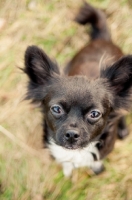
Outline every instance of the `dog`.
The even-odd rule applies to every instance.
[[[113,43],[106,23],[106,19],[104,13],[100,10],[93,7],[85,2],[75,19],[75,21],[82,25],[90,24],[92,28],[91,35],[90,33],[91,39],[90,43],[80,50],[66,66],[62,74],[57,64],[49,58],[44,51],[36,46],[29,46],[25,53],[25,66],[24,71],[29,78],[27,90],[26,99],[41,103],[41,107],[44,118],[43,119],[43,128],[44,142],[57,162],[62,165],[64,175],[68,177],[72,175],[72,169],[80,167],[89,167],[95,174],[99,174],[104,170],[103,159],[111,152],[114,147],[115,142],[118,137],[122,139],[126,137],[128,133],[124,117],[124,111],[129,111],[131,106],[132,78],[132,55],[128,55],[124,56],[122,51]]]

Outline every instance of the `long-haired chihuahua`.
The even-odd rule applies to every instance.
[[[44,141],[46,145],[57,162],[61,163],[63,170],[65,176],[70,176],[74,168],[86,166],[92,169],[97,174],[103,171],[104,167],[102,161],[112,150],[114,146],[117,137],[124,138],[128,134],[122,110],[129,110],[131,103],[132,69],[132,55],[123,56],[122,52],[112,41],[106,23],[106,19],[104,13],[98,9],[96,9],[87,3],[84,3],[77,16],[75,19],[81,25],[90,24],[92,28],[91,35],[91,39],[90,43],[80,50],[66,66],[62,74],[59,69],[57,64],[52,61],[46,54],[44,51],[36,46],[29,46],[25,53],[25,66],[24,70],[29,78],[28,89],[26,98],[36,102],[41,102],[41,106],[44,117],[43,119]]]

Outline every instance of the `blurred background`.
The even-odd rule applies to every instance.
[[[93,200],[132,200],[132,143],[132,117],[130,113],[127,117],[127,121],[130,134],[124,141],[117,141],[114,151],[108,157],[105,161],[106,171],[97,177],[87,168],[75,170],[71,179],[64,178],[61,168],[57,163],[50,159],[49,154],[47,150],[42,149],[42,140],[41,114],[38,108],[33,107],[29,102],[23,101],[23,97],[26,91],[26,86],[27,78],[19,68],[23,68],[24,64],[24,52],[28,45],[34,44],[44,49],[51,58],[55,58],[62,68],[79,49],[88,43],[89,39],[88,32],[89,28],[77,25],[72,21],[83,1],[79,0],[0,0],[0,200]],[[114,42],[123,50],[125,54],[132,54],[132,4],[131,0],[89,0],[89,3],[104,10],[107,16],[109,28]]]

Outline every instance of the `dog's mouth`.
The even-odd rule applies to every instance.
[[[75,150],[79,149],[80,150],[86,147],[91,144],[91,145],[96,144],[96,146],[101,147],[103,144],[102,140],[93,140],[91,141],[82,143],[81,145],[74,144],[68,145],[69,144],[62,145],[63,148],[69,150]]]
[[[64,149],[75,150],[80,148],[81,147],[73,145],[71,146],[66,146],[68,145],[62,147],[66,148]]]
[[[89,142],[83,141],[85,142],[79,143],[81,144],[76,143],[68,144],[70,143],[62,145],[63,148],[71,150],[81,149],[87,146]]]

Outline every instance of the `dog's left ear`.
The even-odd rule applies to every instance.
[[[109,92],[112,93],[114,102],[113,101],[113,105],[114,109],[126,109],[124,110],[130,109],[131,103],[130,105],[132,98],[131,100],[132,94],[132,55],[127,55],[129,56],[125,56],[120,59],[111,66],[101,70],[101,78],[105,78],[106,81],[109,89]]]

